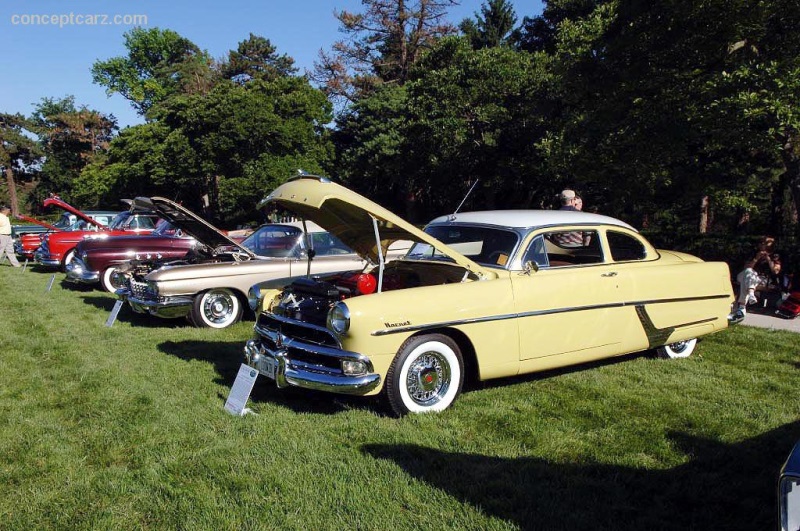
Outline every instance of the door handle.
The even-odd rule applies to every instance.
[[[609,273],[605,273],[601,274],[601,277],[613,277],[617,276],[617,272],[607,272]]]

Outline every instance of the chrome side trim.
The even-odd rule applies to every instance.
[[[380,336],[399,333],[412,332],[443,327],[513,319],[528,317],[583,311],[631,306],[641,306],[651,304],[660,304],[680,302],[725,299],[729,298],[729,295],[710,295],[712,296],[677,298],[648,300],[644,301],[612,303],[541,310],[510,314],[506,314],[440,322],[419,325],[415,325],[372,331],[371,336]]]

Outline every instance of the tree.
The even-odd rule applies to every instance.
[[[21,114],[11,114],[1,113],[0,118],[0,166],[3,170],[6,180],[8,199],[13,216],[18,215],[19,211],[16,174],[27,172],[31,165],[35,164],[41,156],[41,151],[29,135],[30,125],[26,119]]]
[[[242,85],[250,80],[260,79],[268,81],[295,74],[298,70],[294,66],[294,60],[285,54],[279,55],[276,48],[269,40],[251,33],[248,39],[239,43],[237,49],[229,52],[227,61],[220,66],[222,76]]]
[[[435,42],[443,36],[454,33],[455,29],[443,20],[446,8],[457,4],[457,0],[362,0],[367,10],[359,14],[346,11],[336,12],[335,16],[341,24],[341,30],[350,38],[335,43],[331,53],[321,52],[312,75],[313,80],[323,85],[326,93],[336,101],[353,102],[387,83],[402,85],[407,81],[410,69]]]
[[[464,19],[458,27],[464,35],[471,41],[472,45],[475,49],[501,46],[509,43],[517,20],[513,7],[507,0],[489,0],[482,5],[480,14],[475,12],[475,19]]]
[[[70,201],[73,183],[83,169],[107,149],[117,127],[115,118],[90,109],[86,106],[76,107],[74,97],[68,96],[59,100],[44,97],[36,107],[30,119],[31,129],[38,135],[40,145],[45,156],[45,161],[41,167],[40,182],[37,188],[37,196],[41,198],[55,192]]]
[[[96,61],[92,68],[93,81],[106,88],[107,94],[118,93],[130,101],[139,114],[147,116],[152,108],[174,94],[186,93],[194,94],[207,92],[215,82],[216,74],[212,68],[213,62],[206,52],[200,50],[195,44],[171,30],[135,28],[125,33],[125,47],[128,52],[127,56],[119,56],[103,61]]]
[[[546,132],[551,107],[546,93],[550,82],[545,55],[539,58],[504,47],[475,50],[467,38],[448,37],[440,41],[412,70],[409,81],[402,87],[386,85],[356,102],[346,117],[339,121],[335,138],[339,155],[337,165],[348,184],[389,207],[404,211],[407,218],[419,222],[454,209],[477,178],[482,182],[471,198],[478,209],[498,207],[531,207],[535,199],[547,195],[553,185],[541,176],[542,160],[534,145]]]

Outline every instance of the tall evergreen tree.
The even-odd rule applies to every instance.
[[[475,12],[474,19],[466,19],[461,22],[459,29],[471,42],[473,47],[477,49],[501,46],[510,42],[517,20],[513,7],[508,0],[489,0],[482,5],[480,13]]]
[[[457,4],[457,0],[363,0],[365,13],[336,12],[335,15],[348,39],[336,42],[331,52],[321,51],[311,78],[322,85],[329,96],[339,102],[352,102],[372,92],[381,85],[386,83],[402,85],[407,81],[410,69],[439,38],[454,32],[455,28],[444,20],[447,8]]]

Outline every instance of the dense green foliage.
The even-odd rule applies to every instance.
[[[797,334],[739,327],[706,338],[691,359],[663,360],[644,355],[493,383],[466,391],[446,413],[394,419],[380,400],[278,389],[259,377],[249,406],[258,414],[234,418],[222,410],[242,358],[242,346],[252,333],[252,321],[223,330],[201,329],[122,313],[112,328],[103,326],[115,299],[109,294],[60,286],[61,273],[50,292],[45,291],[52,275],[31,270],[24,273],[0,265],[1,322],[0,353],[0,519],[3,529],[555,529],[776,529],[776,478],[781,465],[800,435],[797,394]]]
[[[33,118],[47,126],[36,130],[47,157],[39,169],[44,192],[58,192],[86,206],[107,205],[122,195],[159,194],[178,199],[225,226],[258,220],[254,202],[299,168],[327,173],[418,223],[456,207],[472,184],[481,181],[464,208],[553,207],[560,188],[575,187],[587,206],[651,230],[685,234],[775,234],[785,249],[798,246],[800,190],[800,11],[792,0],[752,0],[654,3],[635,0],[549,0],[541,14],[516,13],[506,0],[489,0],[457,29],[444,18],[453,0],[367,0],[361,13],[337,12],[335,16],[346,38],[321,55],[312,77],[320,89],[296,71],[292,58],[279,52],[268,39],[252,34],[217,62],[198,46],[170,30],[134,29],[125,36],[126,55],[95,62],[94,81],[128,100],[148,120],[87,151],[85,144],[52,143],[54,109],[63,104],[73,124],[90,123],[70,99],[42,101]],[[110,130],[96,125],[102,139]]]

